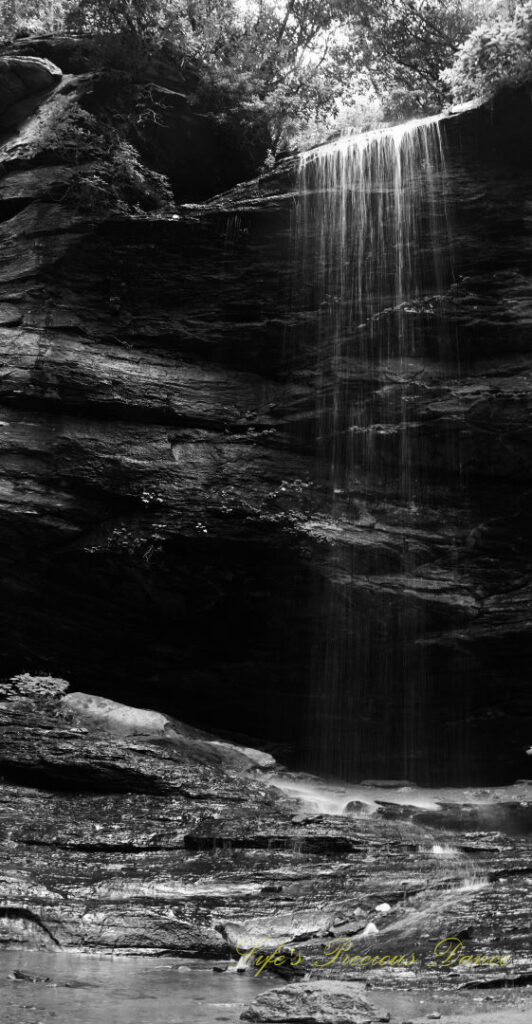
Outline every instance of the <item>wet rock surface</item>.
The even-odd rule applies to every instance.
[[[242,749],[222,745],[173,721],[171,729],[154,733],[151,713],[127,707],[103,728],[71,702],[65,681],[24,676],[2,686],[0,706],[1,748],[1,817],[0,940],[6,948],[161,953],[236,963],[251,976],[278,972],[281,979],[356,981],[400,989],[517,978],[530,972],[528,905],[530,874],[528,839],[500,827],[499,806],[516,805],[531,818],[530,783],[495,792],[488,798],[496,819],[491,829],[470,830],[465,816],[461,835],[405,817],[401,822],[382,817],[372,802],[372,813],[359,816],[320,813],[310,802],[288,795],[297,780],[281,770],[260,768]],[[430,807],[450,795],[415,790],[416,802]],[[453,790],[455,807],[484,797]],[[455,936],[458,946],[434,948],[449,936]]]

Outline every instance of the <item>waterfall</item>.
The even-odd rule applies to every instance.
[[[320,527],[337,533],[331,544],[328,588],[317,597],[317,614],[322,620],[313,660],[309,768],[354,779],[365,769],[409,776],[424,724],[425,671],[422,652],[416,644],[420,631],[418,602],[409,593],[412,583],[412,538],[415,534],[417,506],[423,499],[426,457],[420,458],[415,403],[430,355],[439,356],[450,341],[440,309],[452,276],[446,204],[446,170],[438,117],[387,129],[346,137],[301,155],[295,237],[300,301],[315,319],[317,453],[325,470],[329,523],[325,514]]]

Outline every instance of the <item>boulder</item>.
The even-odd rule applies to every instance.
[[[89,694],[74,692],[66,695],[62,702],[65,708],[74,713],[78,718],[86,720],[90,725],[95,725],[101,730],[110,730],[117,733],[128,734],[149,734],[155,736],[163,736],[170,726],[168,716],[153,711],[127,706],[103,697],[99,697]]]
[[[31,56],[5,56],[0,58],[0,116],[13,105],[24,99],[51,89],[62,80],[62,70],[48,59]]]
[[[360,816],[364,816],[373,813],[373,807],[368,803],[357,800],[352,800],[347,803],[343,809],[343,813],[347,815]]]
[[[391,1020],[389,1013],[377,1010],[368,1002],[364,995],[366,985],[347,982],[323,981],[298,983],[271,990],[262,995],[242,1013],[240,1019],[257,1024],[335,1024],[374,1024],[378,1022]]]
[[[42,58],[59,66],[65,74],[80,75],[91,71],[97,65],[96,48],[94,38],[83,36],[53,34],[55,35],[28,36],[19,38],[12,42],[7,49],[9,56]]]
[[[300,942],[312,937],[328,935],[332,926],[333,913],[329,910],[318,912],[309,910],[292,913],[280,913],[273,918],[259,917],[238,922],[229,920],[220,925],[219,929],[230,945],[239,953],[249,952],[255,949],[268,951],[292,942]]]

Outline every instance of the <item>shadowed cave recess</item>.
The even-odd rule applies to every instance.
[[[263,177],[205,202],[179,206],[164,215],[98,217],[63,200],[73,167],[54,163],[35,126],[30,139],[3,135],[1,320],[3,354],[1,472],[3,675],[48,673],[68,680],[73,688],[168,713],[181,721],[269,750],[286,765],[348,780],[402,778],[422,785],[503,784],[527,775],[530,735],[532,379],[530,372],[532,198],[529,89],[425,123],[346,140],[283,162]],[[102,88],[73,73],[43,101],[51,115],[74,95],[96,112]],[[190,131],[190,160],[203,163],[203,140]],[[190,198],[176,173],[171,182],[178,197]]]

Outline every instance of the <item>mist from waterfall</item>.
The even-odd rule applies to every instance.
[[[426,670],[420,637],[419,602],[412,591],[417,505],[423,501],[425,472],[420,472],[415,414],[416,394],[422,386],[427,348],[437,357],[449,342],[439,306],[452,278],[452,257],[447,220],[445,161],[438,117],[342,139],[303,154],[299,163],[299,202],[295,234],[301,289],[317,318],[317,454],[325,471],[331,525],[343,524],[331,547],[333,589],[316,596],[318,638],[313,660],[309,736],[309,767],[322,773],[354,779],[369,771],[416,775],[413,759],[422,745],[425,724]],[[380,509],[388,523],[380,539]]]

